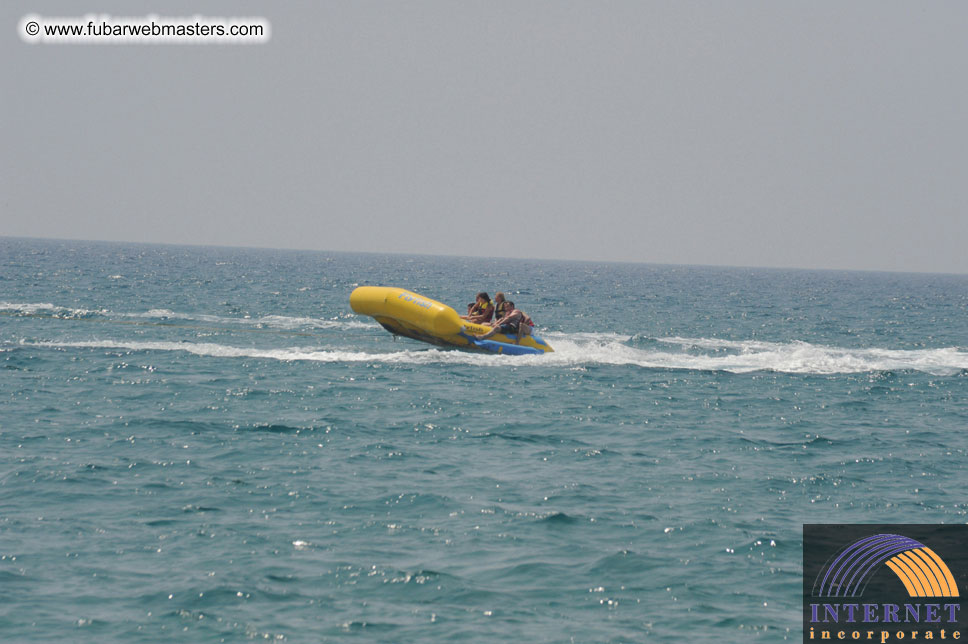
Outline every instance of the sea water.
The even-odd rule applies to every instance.
[[[829,522],[965,523],[968,408],[968,277],[960,276],[692,267],[184,247],[12,239],[0,239],[0,640],[13,642],[318,641],[455,642],[769,642],[801,639],[802,524]],[[347,297],[358,284],[405,287],[463,310],[478,291],[503,291],[534,318],[554,354],[516,357],[449,351],[390,335],[371,319],[352,314]]]

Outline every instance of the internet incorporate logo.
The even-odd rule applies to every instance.
[[[960,588],[965,586],[968,569],[968,526],[908,525],[817,524],[804,526],[804,642],[829,641],[924,642],[960,640],[962,635]]]

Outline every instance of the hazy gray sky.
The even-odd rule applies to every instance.
[[[3,2],[0,235],[392,252],[675,263],[968,272],[968,2],[730,2],[408,1],[280,2],[18,2]],[[119,16],[264,16],[273,28],[266,45],[29,45],[19,38],[17,23],[28,12],[52,17],[104,13]]]

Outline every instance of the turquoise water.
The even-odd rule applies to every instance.
[[[968,277],[393,256],[0,239],[0,634],[4,641],[45,642],[389,641],[716,642],[800,640],[801,524],[835,522],[964,523],[968,411]],[[533,317],[555,354],[517,357],[445,351],[392,335],[349,310],[348,293],[363,284],[402,286],[463,309],[478,290],[503,290]]]

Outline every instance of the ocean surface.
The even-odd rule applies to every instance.
[[[965,523],[968,518],[968,276],[693,267],[183,247],[0,238],[0,640],[7,642],[602,642],[769,642],[801,640],[802,524],[807,523]],[[478,290],[502,291],[532,315],[555,354],[518,357],[447,351],[392,335],[349,309],[348,296],[358,284],[403,286],[462,310]]]

